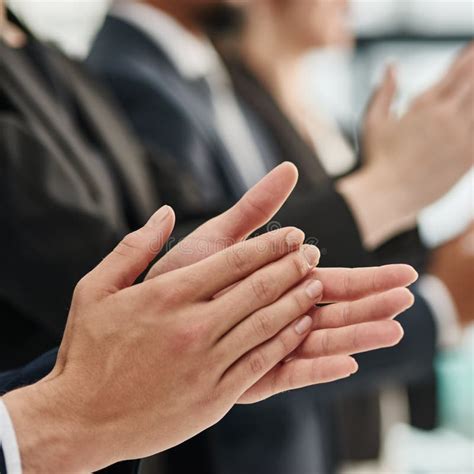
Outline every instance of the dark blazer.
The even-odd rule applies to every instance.
[[[387,382],[399,382],[418,377],[430,366],[434,352],[435,330],[432,316],[420,297],[414,308],[401,318],[407,334],[405,340],[397,348],[361,356],[361,374],[339,384],[318,387],[314,390],[287,394],[254,407],[237,407],[218,425],[167,454],[173,472],[179,473],[191,469],[195,472],[237,474],[252,472],[282,474],[292,473],[328,472],[333,468],[327,457],[324,432],[325,402],[338,393],[364,392]],[[214,131],[211,108],[202,89],[182,78],[162,50],[138,29],[119,19],[109,17],[94,42],[87,64],[113,91],[136,132],[150,149],[163,149],[179,163],[180,168],[190,170],[197,184],[199,206],[212,212],[235,201],[238,197],[226,172],[227,152]],[[261,117],[243,99],[241,103],[263,156],[275,164],[287,159],[293,160],[300,170],[300,181],[294,193],[275,220],[284,225],[296,225],[306,231],[307,236],[316,238],[323,251],[322,265],[330,266],[363,266],[379,260],[364,250],[352,214],[308,146],[289,130],[281,129],[281,138],[292,152],[281,151],[271,132],[263,126]],[[315,396],[319,400],[315,408]]]
[[[209,216],[205,213],[199,214],[193,207],[193,183],[185,178],[186,172],[177,173],[174,162],[163,155],[160,159],[150,160],[121,117],[108,93],[89,77],[80,66],[53,49],[45,47],[30,36],[27,47],[13,50],[0,42],[0,240],[0,308],[2,317],[0,335],[0,370],[6,370],[25,363],[57,344],[62,334],[73,289],[77,281],[103,258],[127,232],[138,227],[165,201],[179,210],[185,208],[186,214],[178,214],[179,221],[187,223],[176,228],[175,237],[180,238]]]

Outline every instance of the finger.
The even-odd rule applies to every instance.
[[[304,316],[281,331],[275,337],[254,349],[243,356],[228,369],[224,372],[220,382],[226,390],[239,394],[239,396],[251,387],[281,361],[282,361],[300,345],[307,336],[312,324],[312,319],[308,316]]]
[[[322,286],[319,281],[311,280],[305,280],[302,284],[290,291],[279,300],[273,304],[261,309],[244,320],[230,331],[217,343],[221,350],[230,365],[250,350],[270,339],[293,321],[305,314],[317,303],[322,295]]]
[[[358,363],[351,356],[334,356],[330,357],[317,358],[309,360],[301,359],[294,359],[288,362],[284,362],[280,363],[252,386],[240,397],[237,403],[244,404],[255,403],[280,393],[287,391],[323,383],[327,383],[346,378],[358,371]]]
[[[474,114],[474,77],[470,76],[472,80],[461,85],[453,95],[452,100],[453,105],[456,110],[460,110],[462,116],[469,120],[470,117],[471,121]],[[474,73],[474,67],[473,70]]]
[[[474,48],[472,44],[460,53],[446,74],[435,87],[434,91],[438,97],[447,97],[454,93],[461,84],[466,81],[472,81],[472,70],[474,63]]]
[[[244,239],[269,221],[280,209],[288,198],[296,185],[298,178],[298,172],[296,166],[286,161],[274,169],[244,195],[242,199],[234,206],[216,219],[218,228],[220,233],[227,236],[231,235],[236,239]]]
[[[388,319],[392,319],[412,306],[414,302],[414,298],[412,294],[408,289],[402,288],[398,288],[367,297],[357,301],[332,304],[314,309],[310,314],[313,318],[313,330],[339,328],[365,322]]]
[[[381,84],[373,96],[370,104],[369,104],[367,116],[368,121],[378,121],[389,116],[391,108],[397,89],[395,66],[392,64],[387,67]]]
[[[256,272],[213,301],[214,313],[218,315],[226,314],[225,318],[220,317],[216,325],[217,336],[220,337],[226,333],[243,320],[249,318],[254,312],[275,302],[284,294],[296,285],[311,272],[312,268],[318,263],[320,254],[316,247],[309,245],[305,245],[298,252],[294,252]],[[262,310],[259,315],[250,317],[251,321],[247,324],[257,324],[257,318],[270,317]],[[322,289],[318,287],[318,298]],[[297,316],[301,315],[307,310],[303,310]],[[259,330],[260,334],[265,331]]]
[[[269,221],[279,210],[293,190],[298,180],[298,171],[293,164],[287,162],[280,165],[273,170],[251,189],[229,210],[205,223],[177,245],[154,266],[150,273],[150,278],[199,261],[211,255],[245,239],[252,233]],[[196,243],[205,243],[205,245],[196,245]],[[188,249],[194,249],[191,254]]]
[[[237,244],[190,266],[185,267],[165,274],[156,279],[157,284],[164,286],[179,282],[182,288],[185,288],[190,299],[209,299],[221,291],[252,274],[261,268],[278,260],[299,247],[304,242],[304,232],[294,228],[283,228]]]
[[[112,292],[128,287],[144,272],[150,263],[160,251],[174,229],[175,217],[173,210],[168,206],[163,206],[154,214],[142,228],[127,235],[103,261],[91,272],[85,277],[96,291],[101,291],[105,288]]]
[[[400,324],[395,321],[375,321],[334,329],[324,329],[311,332],[310,334],[300,347],[295,351],[295,357],[300,358],[306,358],[321,357],[337,355],[350,355],[377,349],[394,346],[400,341],[403,336],[403,330]]]
[[[321,281],[324,287],[323,302],[325,303],[356,300],[380,292],[399,287],[408,286],[417,280],[418,274],[411,266],[402,264],[395,264],[378,267],[356,268],[352,269],[342,268],[318,268],[313,271],[313,278]]]

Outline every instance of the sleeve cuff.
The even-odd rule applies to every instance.
[[[447,349],[457,344],[461,339],[462,331],[458,321],[458,317],[456,308],[448,290],[441,280],[434,276],[426,274],[420,280],[417,286],[419,292],[431,309],[437,330],[437,345],[439,349]]]
[[[4,403],[0,398],[0,443],[2,447],[6,466],[7,474],[20,474],[22,473],[19,449],[14,428],[10,416]]]

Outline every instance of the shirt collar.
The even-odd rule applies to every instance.
[[[175,67],[184,78],[191,80],[198,79],[209,75],[219,68],[220,60],[211,43],[207,40],[198,38],[187,30],[170,16],[159,9],[137,1],[123,0],[114,4],[111,14],[132,24],[143,32],[152,40],[162,48]]]

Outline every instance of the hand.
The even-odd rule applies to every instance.
[[[12,48],[19,48],[24,46],[26,42],[26,36],[23,31],[22,31],[14,25],[7,21],[6,13],[3,0],[0,0],[0,40],[2,40]]]
[[[400,265],[363,269],[319,269],[312,276],[323,284],[325,296],[322,302],[330,303],[339,302],[320,310],[322,314],[347,315],[347,324],[314,326],[318,331],[308,337],[309,342],[304,346],[307,353],[312,347],[314,359],[294,361],[290,364],[280,363],[267,375],[253,386],[239,399],[239,403],[251,403],[275,394],[269,388],[276,387],[283,391],[312,384],[336,380],[340,365],[348,363],[347,355],[375,349],[382,340],[385,348],[399,341],[402,336],[401,327],[396,323],[382,321],[393,317],[409,308],[413,303],[413,297],[408,290],[399,288],[391,292],[387,290],[408,285],[416,279],[416,273],[409,267]],[[270,220],[279,210],[295,186],[298,176],[296,168],[291,163],[285,163],[276,168],[251,189],[236,205],[224,213],[207,222],[179,243],[153,266],[146,278],[152,278],[169,271],[189,265],[246,238]],[[353,313],[357,315],[362,311],[364,316],[358,321],[350,317]],[[338,356],[326,357],[332,351],[336,351]],[[290,372],[293,378],[287,379]]]
[[[337,347],[325,346],[328,364],[315,362],[312,370],[305,360],[290,362],[280,371],[278,365],[303,342],[311,328],[312,318],[303,316],[321,299],[322,288],[311,272],[319,257],[315,247],[301,245],[304,236],[297,229],[282,229],[236,245],[190,266],[163,274],[138,285],[131,286],[160,250],[173,228],[174,216],[169,208],[163,208],[140,230],[130,235],[94,270],[79,283],[75,292],[63,342],[54,371],[37,384],[9,393],[3,398],[13,420],[20,448],[24,472],[48,472],[53,464],[61,472],[93,471],[120,460],[147,456],[178,444],[216,422],[238,401],[253,401],[298,386],[346,377],[357,369],[355,362],[347,355],[331,356],[367,349],[367,340],[356,341],[357,326],[347,332],[345,342],[338,336]],[[362,283],[344,275],[351,298],[410,282],[414,274],[406,265],[365,271]],[[397,343],[402,330],[394,323],[384,333],[369,335],[371,348]],[[342,284],[335,278],[333,290],[324,290],[328,299],[338,298],[337,288]],[[327,278],[340,277],[338,271]],[[268,373],[274,382],[269,384]]]
[[[474,222],[469,227],[462,235],[455,239],[432,251],[429,264],[426,272],[437,277],[444,283],[450,294],[458,313],[459,321],[462,326],[466,326],[470,324],[474,321],[474,292],[472,286],[474,279]]]
[[[414,225],[419,211],[446,193],[472,166],[474,155],[472,138],[474,131],[474,46],[470,44],[457,59],[442,80],[415,100],[400,119],[390,112],[397,86],[393,67],[388,68],[381,86],[375,95],[369,107],[364,126],[363,146],[366,162],[361,171],[342,181],[342,191],[350,195],[366,242],[369,247],[375,247],[391,236]]]

